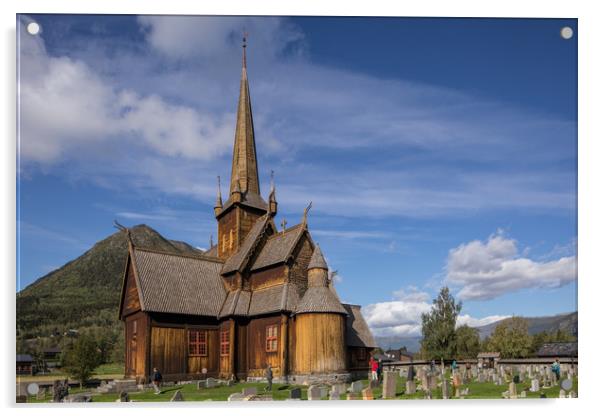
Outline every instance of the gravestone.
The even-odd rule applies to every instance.
[[[568,395],[569,398],[577,398],[577,393],[574,391],[570,391]]]
[[[294,399],[301,399],[301,389],[297,387],[293,388],[289,391],[289,398]]]
[[[355,392],[349,392],[347,395],[347,400],[361,400],[361,397],[359,393]]]
[[[347,388],[346,384],[342,383],[336,383],[338,384],[333,384],[331,388],[331,391],[335,391],[340,395],[345,393],[347,389]]]
[[[208,388],[213,388],[217,386],[219,381],[213,378],[207,378],[205,381],[205,387]]]
[[[526,390],[522,390],[524,391],[521,391],[520,396],[521,398],[525,398],[527,397],[527,393]]]
[[[174,394],[170,400],[170,402],[183,401],[184,401],[184,398],[180,390],[177,390]]]
[[[535,378],[531,380],[531,386],[530,391],[533,392],[538,392],[540,389],[539,380],[536,378]]]
[[[428,388],[428,390],[433,390],[437,388],[437,376],[435,375],[430,375],[428,378],[428,384],[427,382]]]
[[[228,379],[230,380],[227,380],[225,384],[226,384],[226,386],[230,387],[235,385],[236,381],[232,379]]]
[[[308,400],[321,400],[321,396],[319,387],[316,385],[312,385],[308,388],[307,392]]]
[[[377,388],[379,385],[379,381],[377,380],[372,380],[372,378],[369,382],[369,387],[372,389]]]
[[[397,377],[394,372],[387,371],[384,372],[383,385],[383,398],[389,399],[390,398],[395,398],[396,392],[396,385]]]
[[[129,402],[129,396],[127,392],[123,391],[122,391],[118,400],[120,402]]]
[[[406,385],[405,394],[415,394],[416,392],[416,383],[412,380],[410,380],[406,382]]]
[[[326,398],[328,396],[328,392],[329,390],[327,386],[321,386],[319,387],[320,397],[322,398]]]
[[[455,391],[455,396],[456,398],[460,398],[461,396],[461,390],[458,388],[456,388]]]
[[[331,390],[329,394],[329,400],[340,400],[340,395],[338,391],[336,390]]]
[[[460,374],[456,373],[453,377],[453,386],[457,388],[458,387],[462,384],[462,377]]]
[[[362,381],[358,380],[351,383],[350,390],[351,392],[355,393],[359,393],[362,391],[363,387]]]
[[[559,394],[559,398],[566,398],[566,391],[562,389],[560,389]]]
[[[36,396],[36,399],[39,400],[45,400],[47,391],[47,388],[44,387],[39,390]]]
[[[509,390],[508,390],[510,399],[511,398],[517,398],[517,392],[516,383],[512,382],[509,385]]]
[[[484,383],[485,381],[485,374],[483,373],[479,373],[477,379],[478,383]]]
[[[257,388],[255,387],[245,387],[247,388],[243,388],[242,393],[245,396],[253,395],[257,395]]]
[[[447,380],[443,380],[441,386],[442,393],[443,399],[449,399],[450,397],[450,388],[449,383]]]
[[[241,401],[244,399],[245,395],[242,393],[233,393],[228,397],[227,401]]]
[[[369,387],[368,387],[362,390],[362,399],[365,400],[373,400],[373,393],[371,388]]]

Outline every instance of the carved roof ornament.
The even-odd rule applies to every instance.
[[[303,216],[302,219],[302,223],[304,227],[307,227],[307,216],[309,211],[312,207],[312,201],[310,201],[308,205],[304,210]]]

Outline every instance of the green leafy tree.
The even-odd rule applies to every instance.
[[[422,330],[421,353],[422,357],[426,359],[449,359],[455,356],[456,344],[456,334],[455,330],[457,318],[462,306],[461,302],[457,303],[451,294],[448,287],[443,287],[436,299],[433,300],[433,306],[430,312],[422,314]]]
[[[544,343],[557,342],[571,342],[576,341],[576,337],[570,334],[567,330],[558,329],[555,331],[543,331],[533,335],[532,338],[531,352],[534,356]]]
[[[65,351],[63,358],[63,368],[68,375],[74,379],[80,381],[80,388],[88,380],[93,373],[94,369],[101,364],[102,356],[94,337],[88,334],[81,334],[73,344],[71,348]]]
[[[513,317],[503,321],[497,325],[489,339],[488,350],[500,352],[502,358],[520,358],[527,357],[531,351],[532,343],[532,338],[528,332],[528,322],[525,318],[517,317]]]
[[[461,359],[476,358],[479,352],[481,346],[479,333],[478,329],[465,325],[456,328],[456,356]]]

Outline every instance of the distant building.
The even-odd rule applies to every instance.
[[[539,358],[578,358],[578,342],[553,342],[551,343],[544,343],[539,349],[535,355]]]
[[[495,367],[501,356],[499,352],[482,352],[477,355],[478,363],[479,364],[484,368],[495,368]]]
[[[16,375],[33,375],[34,371],[34,367],[33,363],[34,361],[32,356],[28,354],[16,354]]]
[[[393,361],[397,361],[408,362],[412,360],[414,355],[414,354],[407,351],[407,348],[403,347],[402,348],[396,349],[390,349],[386,351],[385,352],[385,356],[389,359]]]

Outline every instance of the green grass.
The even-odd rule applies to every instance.
[[[185,401],[226,401],[230,394],[241,392],[244,387],[256,387],[259,395],[263,395],[267,383],[238,383],[231,387],[223,386],[207,389],[197,389],[195,382],[190,384],[162,387],[162,393],[157,395],[151,390],[129,393],[130,400],[144,402],[164,402],[170,400],[176,391],[180,390]],[[463,389],[468,387],[469,393],[464,399],[501,399],[504,391],[508,390],[508,383],[498,386],[490,382],[485,383],[471,382],[459,387]],[[308,386],[281,384],[273,384],[271,395],[274,400],[283,400],[289,397],[290,388],[297,387],[301,388],[303,400],[307,400],[307,392]],[[425,395],[421,390],[412,395],[405,394],[406,378],[397,376],[396,399],[407,400],[424,399]],[[118,399],[119,395],[115,393],[93,394],[93,402],[114,402]],[[540,390],[549,398],[558,398],[560,386],[555,386],[548,389]],[[373,399],[382,399],[382,386],[373,389]],[[530,387],[530,382],[516,384],[518,393]],[[432,394],[433,399],[441,399],[443,395],[439,386]],[[40,402],[49,402],[52,398],[50,394],[45,399],[39,401],[32,397],[27,401],[33,403]],[[527,392],[527,398],[540,398],[540,393]],[[84,392],[94,392],[90,390],[71,389],[69,393],[74,394]],[[578,391],[577,379],[573,379],[573,390]],[[455,399],[453,386],[450,388],[451,399]],[[369,385],[368,379],[362,380],[364,387]],[[343,394],[340,399],[345,400],[347,395]],[[106,367],[108,372],[110,367]]]

